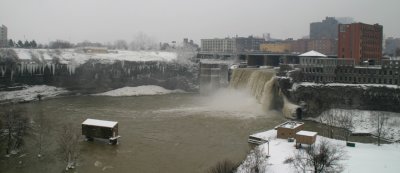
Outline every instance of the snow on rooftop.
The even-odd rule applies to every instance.
[[[276,129],[278,127],[287,128],[294,129],[304,124],[305,123],[293,121],[288,121],[286,122],[285,122],[277,126],[276,125]]]
[[[118,122],[114,121],[99,120],[95,119],[87,119],[81,124],[85,125],[96,126],[107,127],[112,128],[116,125],[117,125]]]
[[[294,91],[298,89],[298,88],[302,86],[305,87],[346,87],[344,86],[353,87],[357,87],[361,88],[366,89],[370,87],[385,87],[389,88],[400,89],[400,86],[387,84],[357,84],[339,83],[330,83],[324,84],[320,83],[308,82],[302,82],[298,83],[294,83],[291,90]]]
[[[317,132],[307,131],[304,130],[297,132],[296,135],[307,136],[316,136],[317,134]]]
[[[310,51],[305,53],[304,53],[298,56],[303,57],[327,57],[327,56],[323,54],[313,50]]]

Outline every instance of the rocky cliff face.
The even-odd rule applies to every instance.
[[[303,83],[291,84],[289,79],[279,79],[279,85],[285,95],[293,102],[299,104],[304,103],[305,116],[316,116],[327,109],[334,108],[354,109],[373,110],[400,112],[400,91],[400,87],[393,86],[365,85],[356,85],[348,84],[350,85],[338,84],[327,84],[325,85],[321,84]]]
[[[180,89],[188,91],[193,91],[198,89],[198,64],[187,61],[184,62],[175,60],[176,61],[120,61],[116,60],[111,63],[106,63],[95,59],[91,59],[82,64],[63,64],[57,61],[47,61],[37,62],[28,60],[19,60],[15,53],[11,50],[2,50],[0,57],[0,88],[10,86],[21,84],[39,85],[43,84],[62,87],[81,93],[92,93],[101,92],[126,86],[157,85],[169,89]]]

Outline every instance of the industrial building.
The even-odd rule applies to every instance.
[[[382,57],[382,44],[383,30],[383,26],[378,24],[371,25],[362,23],[354,23],[350,24],[339,24],[338,29],[339,27],[338,40],[338,58],[353,58],[356,64],[358,65],[362,63],[367,62],[375,64],[379,64]]]
[[[251,36],[247,37],[241,37],[227,38],[201,39],[201,52],[225,53],[229,53],[248,52],[259,51],[260,47],[260,44],[265,43],[265,39],[263,38],[258,38]]]
[[[349,58],[329,58],[322,56],[300,56],[300,66],[302,70],[302,81],[308,82],[325,83],[331,83],[336,82],[340,83],[361,84],[381,84],[400,85],[400,60],[388,60],[390,59],[381,60],[381,65],[371,65],[367,64],[363,65],[358,65],[355,63],[355,59]]]

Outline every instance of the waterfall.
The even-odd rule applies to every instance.
[[[230,83],[230,87],[235,89],[239,89],[246,90],[252,95],[256,98],[259,103],[262,104],[264,111],[267,111],[273,109],[281,109],[284,116],[288,118],[294,118],[294,115],[298,106],[289,102],[287,98],[281,94],[279,88],[275,87],[276,81],[275,75],[275,71],[270,69],[250,69],[238,68],[233,71]]]
[[[230,85],[231,88],[248,90],[257,100],[258,102],[262,104],[265,110],[269,110],[271,106],[272,95],[271,95],[274,82],[275,71],[268,69],[243,69],[239,68],[234,70],[231,78]]]

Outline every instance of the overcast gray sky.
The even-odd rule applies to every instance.
[[[269,32],[273,38],[286,38],[291,37],[296,39],[309,34],[309,22],[322,21],[326,16],[345,17],[352,17],[357,21],[371,24],[378,23],[383,25],[385,36],[400,37],[400,0],[394,0],[0,0],[0,23],[8,27],[9,37],[16,40],[21,39],[36,40],[43,43],[57,39],[61,39],[76,42],[88,40],[102,43],[119,39],[132,40],[137,33],[142,32],[152,36],[159,41],[167,42],[174,40],[181,41],[185,36],[198,41],[202,38],[224,37],[237,35],[241,36],[258,35]]]

